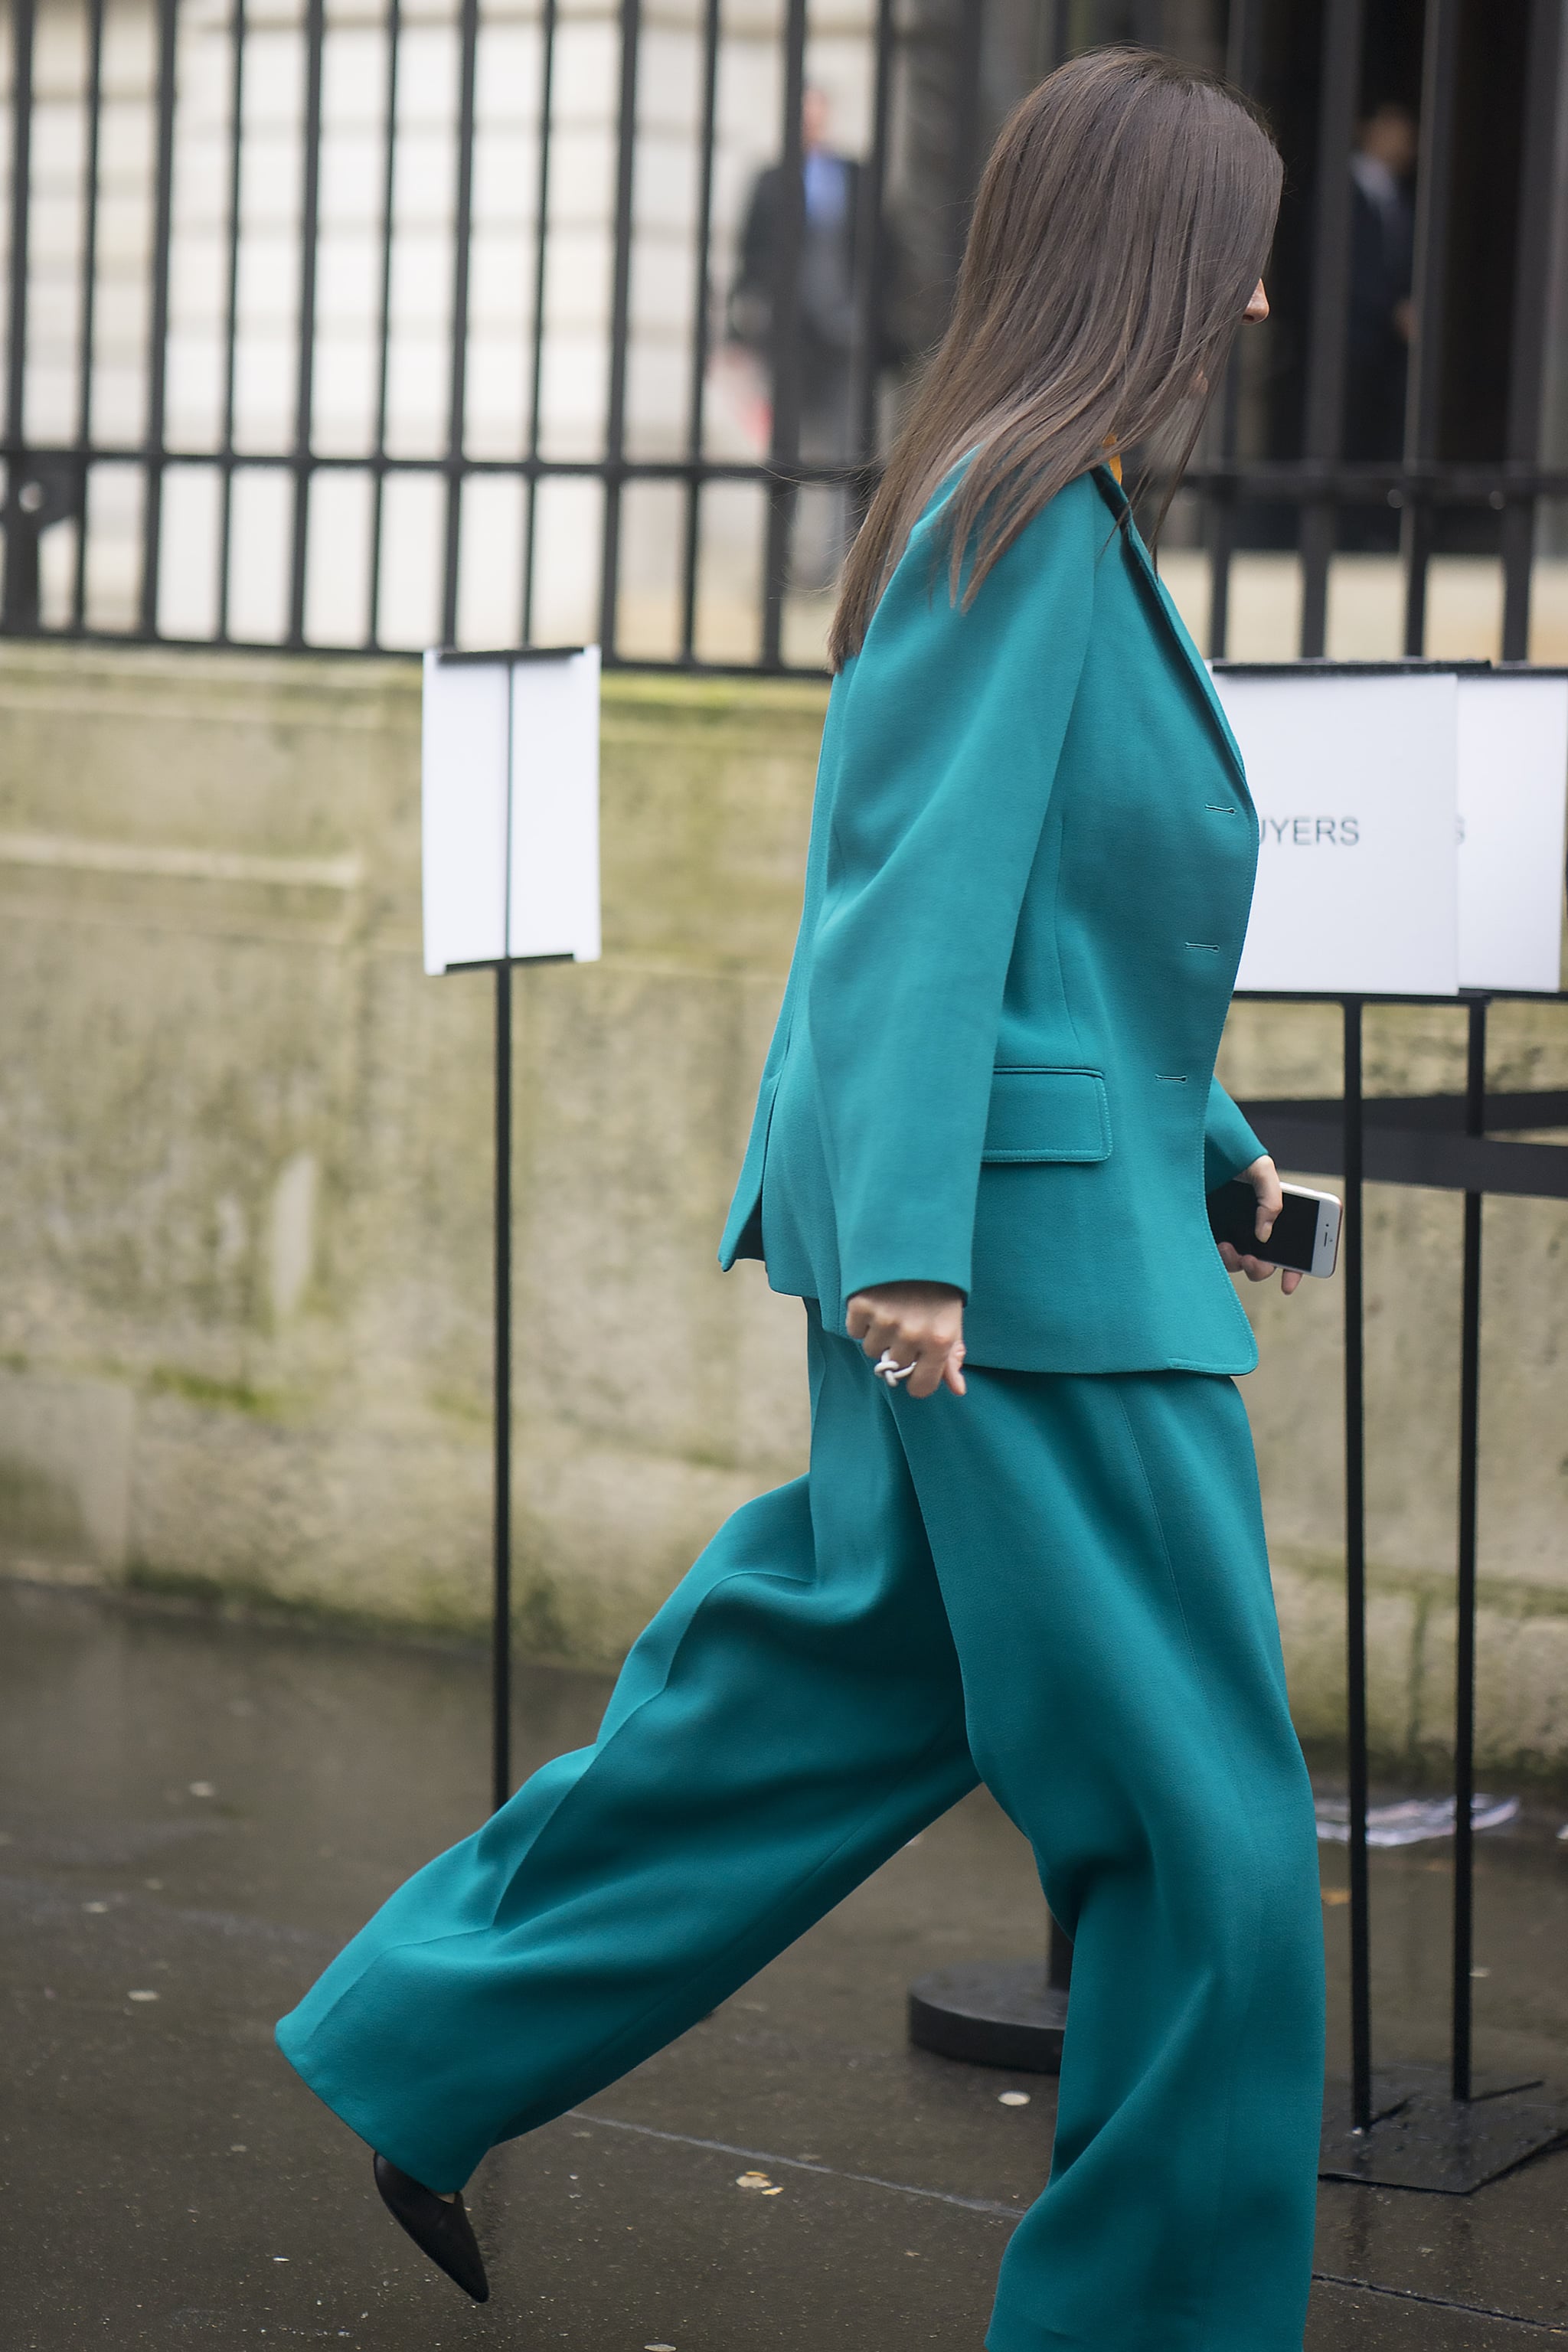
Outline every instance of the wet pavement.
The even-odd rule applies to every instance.
[[[1026,1849],[984,1795],[956,1809],[711,2018],[585,2108],[491,2156],[469,2193],[494,2291],[481,2311],[434,2273],[381,2211],[361,2146],[301,2088],[271,2047],[271,2027],[343,1938],[408,1871],[476,1824],[487,1781],[486,1671],[477,1655],[220,1622],[19,1586],[0,1587],[0,1982],[9,2018],[0,2053],[0,2346],[7,2352],[322,2343],[384,2352],[485,2345],[533,2352],[980,2352],[994,2271],[1011,2225],[1045,2179],[1054,2106],[1049,2080],[968,2067],[910,2050],[903,2028],[910,1979],[960,1959],[1028,1956],[1044,1921]],[[1568,2151],[1546,2155],[1468,2199],[1324,2185],[1309,2352],[1494,2352],[1568,2339]],[[1500,2076],[1539,2074],[1568,2091],[1568,1849],[1557,1813],[1538,1805],[1480,1843],[1478,1892],[1478,2065]],[[1439,1845],[1373,1857],[1380,2063],[1442,2055],[1451,1870]],[[520,1676],[518,1769],[592,1738],[607,1684],[538,1669]],[[1343,2049],[1344,1852],[1324,1847],[1325,1918]],[[764,2171],[779,2195],[735,2185],[745,2170]]]

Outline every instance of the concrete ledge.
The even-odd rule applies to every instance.
[[[0,1078],[8,1181],[0,1196],[0,1570],[232,1596],[325,1618],[473,1632],[484,1624],[489,1556],[491,990],[478,979],[426,982],[418,963],[417,665],[15,644],[0,646],[0,957],[11,1044]],[[616,674],[605,681],[605,961],[516,976],[519,1625],[536,1653],[611,1662],[727,1513],[805,1463],[801,1315],[748,1267],[721,1278],[712,1256],[793,941],[825,689],[816,683]],[[1568,1770],[1568,1467],[1561,1425],[1568,1206],[1511,1200],[1487,1207],[1481,1713],[1488,1770]],[[1441,1754],[1450,1712],[1458,1203],[1374,1187],[1368,1234],[1373,1722],[1381,1753],[1415,1764]],[[1294,1301],[1248,1296],[1265,1361],[1244,1389],[1258,1441],[1296,1709],[1305,1736],[1331,1741],[1342,1718],[1338,1287],[1309,1284]],[[1239,1094],[1315,1095],[1338,1086],[1335,1017],[1294,1008],[1237,1008],[1223,1071]],[[1393,1008],[1368,1013],[1368,1082],[1388,1091],[1436,1091],[1461,1082],[1463,1013]],[[1551,1006],[1495,1012],[1494,1083],[1568,1086],[1568,1023]]]

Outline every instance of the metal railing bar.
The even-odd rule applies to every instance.
[[[5,394],[7,477],[5,499],[5,549],[0,606],[6,627],[37,623],[37,615],[26,610],[31,597],[31,538],[20,500],[22,486],[12,453],[25,454],[24,418],[30,257],[31,135],[33,117],[33,71],[36,34],[36,0],[14,0],[12,32],[12,97],[9,274]]]
[[[1215,479],[1205,500],[1205,521],[1210,564],[1208,633],[1208,652],[1212,657],[1224,657],[1228,641],[1229,596],[1237,518],[1233,482],[1224,478]],[[1250,93],[1256,89],[1261,61],[1261,0],[1231,0],[1226,30],[1226,78],[1236,87]],[[1238,431],[1241,353],[1239,344],[1232,350],[1220,394],[1216,437],[1220,460],[1227,467],[1234,465]]]
[[[621,33],[608,396],[605,430],[599,631],[601,648],[613,656],[616,642],[622,499],[626,477],[617,471],[625,457],[626,397],[641,0],[621,0]]]
[[[142,573],[140,603],[143,626],[155,633],[162,540],[162,516],[166,406],[178,0],[158,0],[157,119],[148,365]]]
[[[687,454],[692,464],[701,461],[705,431],[706,380],[710,351],[711,254],[714,165],[717,128],[718,76],[721,0],[705,0],[700,92],[701,154],[698,194],[693,293],[693,334],[688,402]],[[679,647],[683,658],[691,659],[695,646],[698,576],[700,553],[700,501],[699,482],[694,478],[687,484],[682,554]]]
[[[1364,1096],[1363,1111],[1368,1131],[1394,1128],[1458,1136],[1467,1133],[1468,1092],[1412,1097]],[[1568,1089],[1549,1089],[1527,1092],[1490,1093],[1486,1096],[1484,1134],[1493,1134],[1522,1129],[1568,1127]],[[1262,1116],[1295,1122],[1337,1127],[1341,1105],[1339,1097],[1256,1100],[1252,1107]],[[1457,1001],[1449,997],[1441,1001],[1451,1007]]]
[[[1415,330],[1409,362],[1404,452],[1407,490],[1401,529],[1402,551],[1406,570],[1404,645],[1407,654],[1419,655],[1425,646],[1428,568],[1433,541],[1433,510],[1425,497],[1409,495],[1417,467],[1437,456],[1446,323],[1460,0],[1427,0],[1422,70],[1421,144],[1417,178],[1412,297]]]
[[[1453,1965],[1451,2089],[1456,2101],[1468,2101],[1472,2092],[1473,1832],[1477,1570],[1477,1532],[1482,1197],[1479,1190],[1468,1190],[1464,1197],[1457,1586]],[[1482,998],[1468,1008],[1466,1134],[1479,1138],[1486,1126],[1487,1003]]]
[[[1343,1311],[1348,1810],[1349,1813],[1350,1948],[1352,2129],[1365,2132],[1372,2121],[1372,2070],[1368,1845],[1366,1815],[1368,1793],[1365,1544],[1365,1481],[1363,1034],[1361,1001],[1347,997],[1342,1007]]]
[[[1465,459],[1411,466],[1304,457],[1294,459],[1196,459],[1183,478],[1186,488],[1230,487],[1238,498],[1258,500],[1331,499],[1343,502],[1385,504],[1389,491],[1415,488],[1423,494],[1460,503],[1500,502],[1504,498],[1562,495],[1568,468],[1500,458],[1489,462]]]
[[[734,480],[765,484],[780,478],[791,485],[844,485],[861,491],[877,481],[880,466],[858,461],[768,460],[675,457],[565,458],[392,454],[371,447],[360,452],[225,446],[153,449],[148,443],[89,444],[73,440],[47,443],[0,434],[0,457],[59,457],[87,463],[146,465],[156,453],[169,465],[201,464],[231,468],[256,466],[314,472],[324,468],[535,477],[557,475],[626,480]],[[1326,495],[1383,506],[1388,487],[1398,487],[1405,477],[1384,471],[1289,467],[1284,460],[1263,466],[1194,466],[1184,478],[1184,488],[1205,492],[1223,483],[1241,502],[1308,504]],[[1439,507],[1501,507],[1506,498],[1568,497],[1568,468],[1513,467],[1501,461],[1492,467],[1467,467],[1419,477]]]
[[[374,647],[379,638],[386,449],[390,394],[391,315],[396,173],[396,133],[402,26],[401,0],[387,0],[385,25],[386,56],[384,109],[385,143],[380,208],[381,263],[377,294],[378,363],[374,434],[374,459],[368,550],[367,647]]]
[[[455,461],[448,455],[245,448],[164,449],[161,454],[168,467],[200,466],[234,472],[254,467],[293,475],[337,469],[373,473],[413,472],[433,476],[552,477],[633,481],[735,480],[752,482],[773,478],[773,469],[745,460],[666,458],[637,459],[483,457],[466,454]],[[45,445],[26,441],[9,442],[0,435],[0,458],[11,452],[20,457],[83,459],[95,464],[145,466],[151,454],[144,444],[84,447],[77,444]],[[866,470],[857,466],[799,461],[781,473],[794,484],[859,484]]]
[[[960,6],[955,12],[957,35],[954,62],[954,79],[956,92],[948,274],[950,283],[955,283],[967,237],[982,164],[981,127],[985,9],[983,5]],[[1163,35],[1153,34],[1148,45],[1160,47]]]
[[[100,128],[105,0],[87,0],[88,54],[84,100],[87,114],[82,184],[83,231],[78,364],[78,439],[84,446],[91,442],[96,346]],[[79,625],[85,618],[87,572],[89,473],[84,461],[79,478],[79,506],[71,594],[71,619]]]
[[[156,648],[219,656],[231,653],[252,654],[291,660],[405,663],[416,669],[423,649],[400,646],[339,644],[307,645],[289,650],[277,639],[233,639],[221,643],[210,636],[185,636],[175,633],[65,626],[30,633],[27,643],[82,645],[104,651]],[[625,675],[744,680],[763,677],[771,683],[807,684],[825,688],[831,683],[831,673],[822,665],[780,665],[763,671],[755,661],[655,659],[618,654],[603,667]],[[507,648],[525,655],[532,648]]]
[[[246,0],[233,0],[230,112],[232,137],[227,197],[227,266],[226,293],[226,358],[223,395],[222,448],[226,453],[233,450],[237,408],[238,298],[243,183],[243,118],[247,29]],[[221,474],[217,574],[217,637],[226,643],[229,634],[230,583],[233,545],[233,469],[226,465]]]
[[[1546,348],[1547,288],[1552,231],[1558,87],[1563,46],[1561,0],[1532,0],[1527,49],[1506,431],[1508,456],[1521,462],[1534,459],[1539,450]],[[1500,537],[1504,582],[1503,659],[1527,658],[1535,517],[1533,501],[1517,495],[1505,505]]]
[[[531,643],[537,527],[537,485],[542,477],[540,457],[547,257],[547,238],[558,0],[543,0],[541,26],[541,79],[532,312],[531,333],[528,449],[524,477],[527,486],[523,549],[521,633],[523,643]]]
[[[443,642],[451,642],[456,635],[459,569],[459,536],[463,485],[462,457],[465,439],[474,159],[476,137],[476,89],[479,18],[478,0],[461,0],[459,14],[459,89],[453,246],[453,280],[449,361],[447,494],[444,524],[441,625]]]
[[[1352,204],[1351,156],[1362,60],[1364,0],[1328,0],[1323,16],[1322,75],[1313,205],[1314,228],[1303,444],[1305,454],[1321,461],[1336,459],[1342,452],[1345,393]],[[1325,645],[1328,572],[1335,538],[1336,511],[1331,495],[1310,503],[1301,516],[1302,604],[1300,649],[1304,658],[1321,655]]]
[[[1541,1199],[1568,1199],[1568,1145],[1529,1143],[1424,1129],[1403,1122],[1373,1119],[1368,1104],[1362,1172],[1366,1181],[1424,1189]],[[1279,1166],[1328,1175],[1342,1171],[1342,1125],[1331,1117],[1297,1118],[1266,1104],[1249,1106],[1247,1114],[1255,1128],[1261,1118],[1271,1151]]]
[[[306,0],[306,88],[303,131],[294,450],[289,614],[285,642],[291,646],[303,645],[307,564],[314,378],[316,293],[318,261],[325,0]]]
[[[852,356],[851,415],[855,424],[855,442],[862,466],[876,465],[878,395],[881,360],[879,289],[883,283],[889,249],[885,215],[890,112],[894,22],[892,0],[878,0],[875,26],[870,145],[861,177],[863,214],[855,261],[856,308],[860,337]],[[857,528],[864,514],[863,504],[854,515]]]
[[[800,283],[805,228],[805,181],[802,125],[806,0],[786,0],[784,42],[783,109],[778,211],[776,216],[768,347],[772,410],[763,570],[762,660],[769,667],[780,664],[784,599],[797,496],[800,431]]]

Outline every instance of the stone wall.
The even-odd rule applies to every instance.
[[[424,978],[418,955],[417,673],[412,665],[16,646],[0,648],[0,889],[7,1048],[0,1076],[0,1556],[14,1573],[102,1580],[446,1629],[479,1628],[488,1602],[492,980]],[[604,743],[605,961],[517,974],[517,1511],[520,1634],[533,1653],[586,1662],[613,1658],[731,1507],[800,1468],[805,1438],[799,1309],[769,1295],[754,1266],[720,1276],[712,1255],[793,936],[822,693],[815,685],[617,676],[606,683]],[[1568,1769],[1568,1453],[1560,1339],[1568,1307],[1568,1208],[1500,1200],[1487,1207],[1482,1725],[1490,1768]],[[1445,1195],[1374,1192],[1369,1234],[1375,1728],[1384,1753],[1409,1762],[1441,1750],[1450,1709],[1458,1202]],[[1308,1735],[1331,1738],[1342,1708],[1337,1286],[1309,1284],[1293,1302],[1255,1297],[1266,1362],[1246,1389],[1258,1433],[1299,1718]],[[1239,1091],[1331,1092],[1338,1080],[1332,1014],[1238,1007],[1226,1055]],[[1386,1090],[1459,1084],[1460,1014],[1370,1015],[1372,1082]],[[1568,1085],[1568,1021],[1553,1007],[1498,1012],[1495,1083]]]

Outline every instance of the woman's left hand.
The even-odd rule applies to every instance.
[[[1241,1171],[1238,1180],[1251,1184],[1258,1201],[1254,1230],[1259,1242],[1266,1242],[1283,1206],[1283,1192],[1273,1159],[1265,1154]],[[1282,1293],[1289,1297],[1299,1286],[1303,1277],[1299,1269],[1280,1269],[1259,1256],[1239,1254],[1229,1243],[1218,1244],[1220,1256],[1229,1271],[1245,1273],[1250,1281],[1265,1281],[1280,1271]]]

